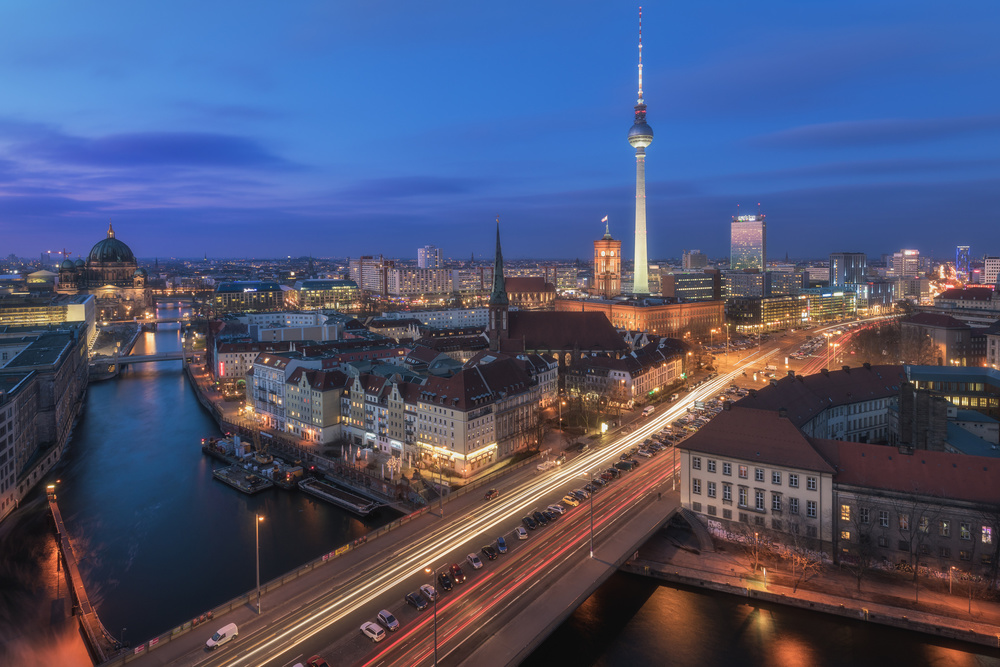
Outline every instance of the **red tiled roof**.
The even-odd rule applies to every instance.
[[[331,371],[313,370],[302,367],[298,367],[290,374],[286,380],[286,384],[298,384],[304,375],[311,388],[318,391],[327,391],[346,387],[348,382],[348,377],[343,373],[339,371]]]
[[[786,376],[769,385],[756,391],[756,395],[745,396],[735,404],[741,407],[776,411],[783,408],[787,410],[789,420],[800,428],[822,411],[828,408],[868,400],[898,396],[900,384],[905,378],[903,367],[896,365],[876,365],[867,368],[863,367],[796,377]]]
[[[278,342],[242,342],[236,343],[230,342],[218,344],[217,350],[218,354],[231,353],[262,352],[266,351],[271,352],[285,352],[291,350],[291,342],[284,341]]]
[[[780,417],[773,411],[733,406],[728,410],[724,410],[683,443],[679,448],[703,454],[731,457],[738,460],[823,472],[833,473],[835,469],[790,420]]]
[[[880,445],[824,440],[815,444],[825,452],[838,469],[835,479],[836,483],[907,493],[912,493],[954,500],[995,504],[1000,500],[1000,459],[917,449],[911,454],[901,454],[897,448]]]
[[[418,392],[419,400],[448,408],[467,411],[476,407],[492,403],[506,395],[527,391],[532,385],[531,376],[512,358],[503,358],[492,363],[463,369],[449,378],[430,377],[424,385],[420,386]]]
[[[509,332],[509,342],[503,349],[532,350],[567,350],[578,349],[582,351],[624,351],[630,349],[622,337],[602,312],[579,312],[513,311],[508,314]]]

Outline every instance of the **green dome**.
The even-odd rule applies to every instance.
[[[90,252],[89,259],[89,263],[130,263],[134,264],[136,260],[131,250],[126,244],[115,238],[114,232],[110,224],[107,238],[95,244]]]

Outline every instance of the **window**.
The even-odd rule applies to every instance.
[[[781,512],[782,508],[781,494],[772,494],[772,512]]]
[[[992,535],[992,527],[988,526],[983,526],[981,534],[982,536],[982,544],[992,544],[993,540]]]
[[[816,501],[808,500],[807,503],[807,518],[816,518],[817,514],[817,505]]]
[[[701,507],[702,507],[700,502],[694,502],[693,504],[692,502],[692,507],[695,512],[701,512]]]
[[[723,462],[723,474],[727,476],[731,476],[732,472],[732,468],[731,463],[725,462]]]
[[[739,503],[738,503],[740,507],[747,507],[748,497],[748,491],[746,487],[740,487],[739,490]]]
[[[692,469],[699,470],[701,469],[701,457],[697,456],[693,456],[691,460],[691,465]]]
[[[692,479],[692,492],[696,494],[701,494],[701,479]]]
[[[905,540],[899,540],[897,546],[898,546],[898,550],[906,552],[910,551],[909,550],[909,543]]]
[[[870,523],[870,508],[859,508],[859,519],[861,524],[866,525]]]
[[[904,531],[909,531],[909,516],[907,515],[900,514],[898,520],[899,530]]]
[[[807,525],[807,537],[812,538],[817,538],[817,527],[813,525]]]
[[[729,520],[733,519],[732,518],[732,511],[729,509],[723,509],[723,518]]]
[[[744,465],[740,465],[738,472],[739,477],[743,479],[748,479],[748,467]]]
[[[754,520],[755,525],[763,527],[764,525],[764,517],[760,516],[756,516],[755,515]]]
[[[772,519],[771,521],[771,525],[772,529],[781,531],[782,527],[782,523],[780,519]]]
[[[732,502],[732,489],[731,484],[723,483],[723,500],[726,502]]]
[[[717,509],[715,505],[711,505],[707,506],[708,514],[712,516],[716,516],[717,513]]]
[[[929,533],[929,519],[926,517],[920,517],[918,527],[919,531],[923,533]]]
[[[965,550],[960,550],[959,557],[961,561],[971,561],[971,551]]]
[[[716,462],[717,461],[709,459],[711,460],[707,460],[707,472],[711,473],[715,473],[716,471]]]
[[[840,521],[851,521],[851,510],[850,505],[842,504],[840,510]]]
[[[755,490],[755,509],[758,511],[765,511],[764,500],[764,492],[761,490]]]
[[[967,522],[960,522],[960,540],[971,540],[971,524]]]
[[[812,491],[817,491],[817,481],[815,477],[807,477],[807,490]]]
[[[942,547],[940,548],[940,552],[939,554],[941,558],[951,558],[951,552],[950,548],[946,547]]]
[[[739,521],[743,523],[748,523],[748,515],[745,513],[740,512],[742,513],[739,513]]]
[[[840,537],[842,541],[847,541],[849,542],[851,538],[851,534],[850,531],[845,530],[840,532]]]
[[[939,520],[939,533],[941,536],[948,537],[950,536],[950,520]]]
[[[889,512],[885,510],[879,510],[879,523],[880,527],[885,527],[885,528],[889,527]]]
[[[764,469],[759,468],[755,468],[755,481],[762,482],[764,481]]]
[[[716,483],[713,481],[709,481],[707,484],[707,496],[712,498],[716,497]]]
[[[772,484],[777,485],[781,485],[781,473],[777,471],[772,471]]]
[[[889,541],[887,537],[883,536],[879,536],[878,539],[878,546],[882,548],[888,548],[889,546]]]
[[[789,531],[794,534],[798,536],[800,529],[800,527],[798,523],[790,523],[789,526]]]
[[[789,486],[793,488],[798,488],[798,475],[790,473],[788,477]]]
[[[789,498],[789,513],[798,515],[799,511],[799,500],[796,498]]]

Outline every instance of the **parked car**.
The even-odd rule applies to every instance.
[[[519,540],[527,540],[528,534],[524,527],[518,526],[515,531]]]
[[[531,516],[539,525],[546,525],[550,521],[539,511],[534,511]]]
[[[498,556],[497,550],[493,546],[489,545],[484,545],[481,549],[482,554],[489,560],[496,560]]]
[[[453,589],[454,585],[451,579],[447,573],[443,572],[438,575],[438,583],[443,591],[450,591]]]
[[[608,469],[604,471],[612,476],[612,478],[617,478],[621,476],[621,471],[616,468],[612,466]]]
[[[392,632],[398,630],[400,626],[399,622],[392,613],[385,609],[383,609],[378,613],[377,618],[378,622],[388,630]]]
[[[607,481],[599,477],[593,479],[592,483],[598,490],[604,487]]]
[[[481,560],[476,553],[469,553],[467,556],[467,560],[474,570],[482,569],[483,565]]]
[[[556,504],[552,504],[547,507],[548,511],[561,515],[565,513],[566,509],[562,505]]]
[[[329,663],[325,659],[318,655],[314,655],[307,660],[306,665],[309,667],[330,667]]]
[[[522,522],[524,526],[531,530],[535,530],[538,527],[536,522],[533,518],[529,516],[522,517]]]
[[[496,546],[498,553],[503,554],[507,554],[507,547],[505,539],[502,537],[498,537],[496,541]]]
[[[562,498],[561,502],[572,507],[576,507],[580,504],[580,500],[571,494],[568,494]]]
[[[544,517],[549,521],[553,521],[560,515],[547,510],[542,510],[541,512]]]
[[[578,489],[570,492],[575,496],[582,501],[588,499],[591,495],[583,489]]]
[[[465,583],[466,579],[466,575],[457,563],[452,565],[449,569],[449,573],[453,581],[458,584]]]
[[[360,631],[373,642],[380,642],[385,638],[386,634],[384,629],[374,622],[368,621],[361,625]]]
[[[238,636],[238,626],[234,623],[229,623],[215,632],[212,637],[207,640],[206,646],[209,650],[213,650],[218,647],[234,639]]]
[[[421,611],[427,608],[428,604],[427,600],[418,592],[410,592],[405,597],[405,602],[416,610]]]
[[[484,499],[488,501],[496,498],[500,495],[498,489],[489,489],[486,493]]]

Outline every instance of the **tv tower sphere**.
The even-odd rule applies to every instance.
[[[653,139],[653,133],[652,128],[644,121],[639,122],[635,122],[628,132],[628,142],[635,148],[644,148],[649,146]]]

